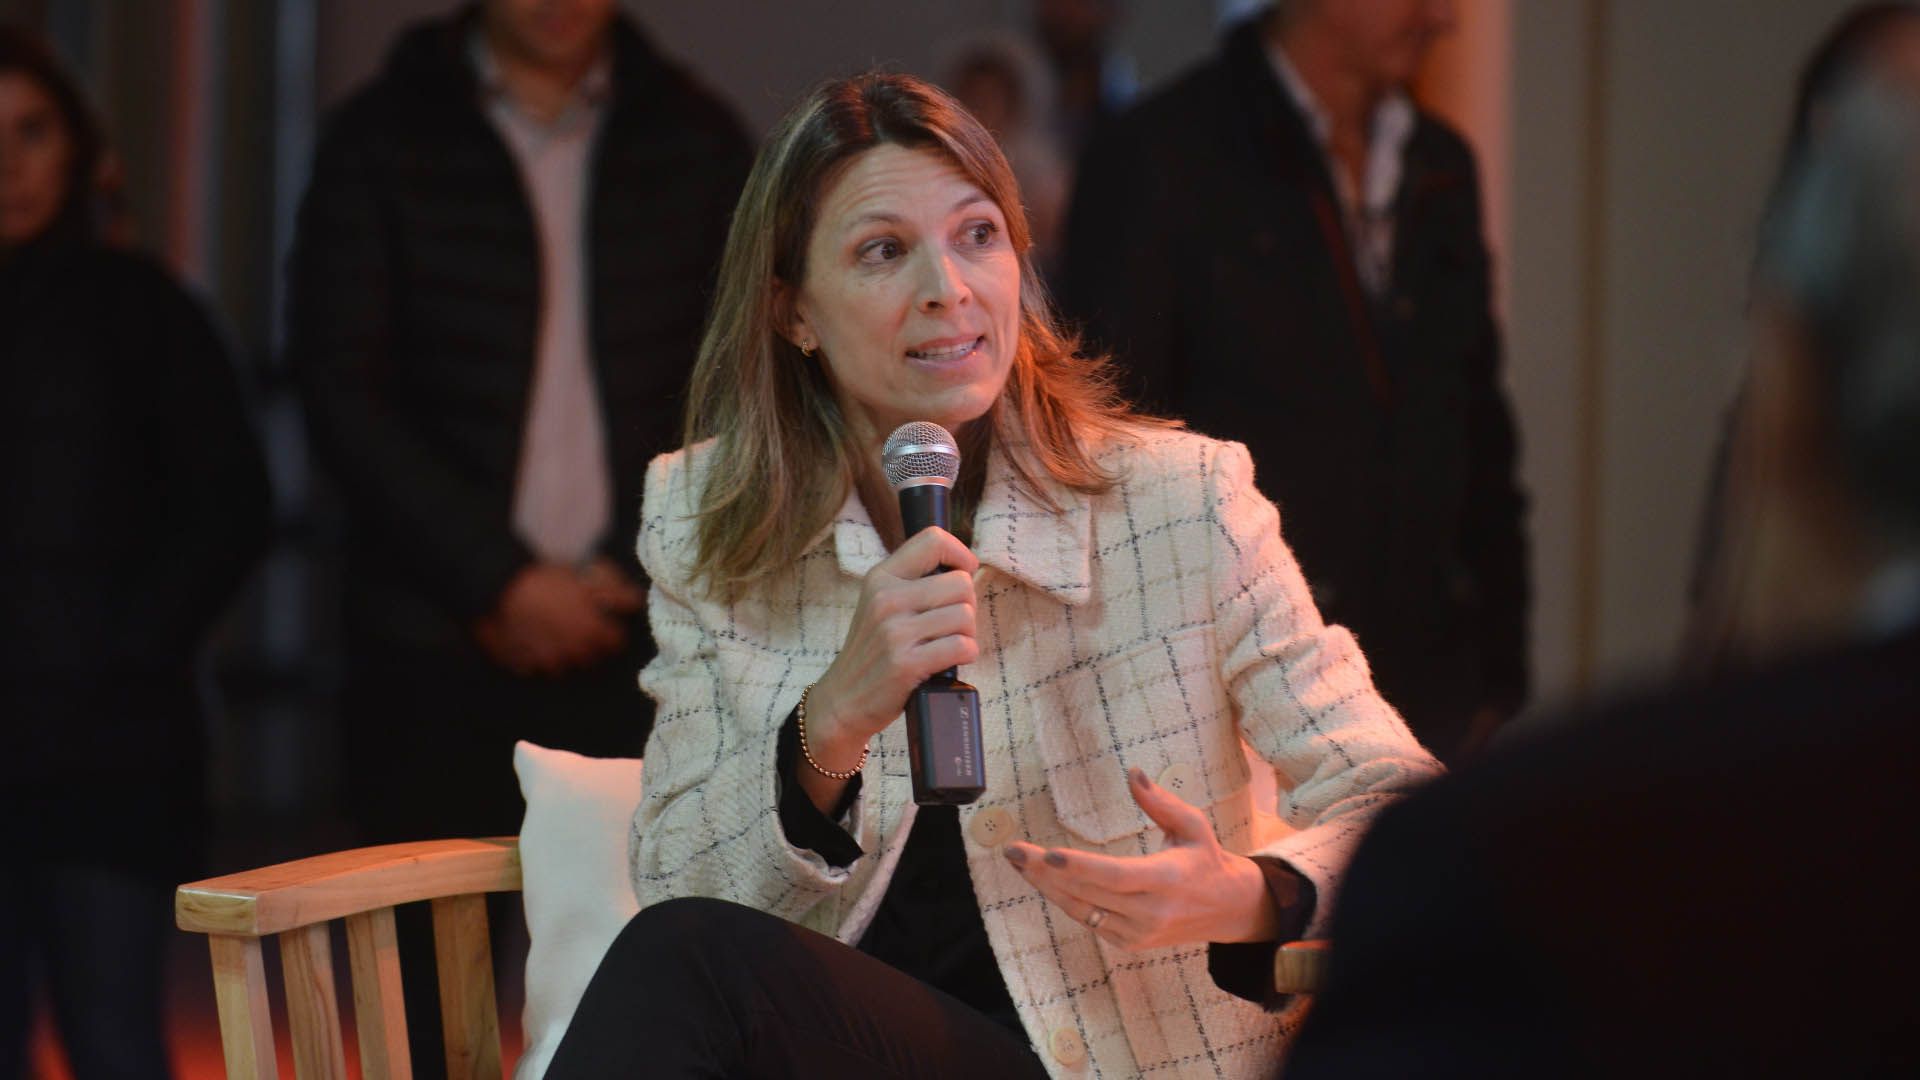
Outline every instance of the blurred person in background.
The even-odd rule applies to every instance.
[[[1798,80],[1787,140],[1773,185],[1778,188],[1813,147],[1841,91],[1868,73],[1876,77],[1891,91],[1908,93],[1920,101],[1920,2],[1897,0],[1856,5],[1836,21],[1806,61]],[[1725,417],[1711,469],[1691,581],[1691,607],[1681,660],[1687,670],[1704,672],[1742,663],[1734,630],[1725,620],[1731,595],[1740,589],[1739,572],[1749,564],[1741,548],[1753,537],[1749,519],[1754,508],[1743,466],[1748,459],[1737,450],[1744,388]]]
[[[1829,122],[1843,91],[1869,75],[1891,92],[1920,95],[1920,4],[1910,0],[1879,0],[1854,6],[1838,20],[1809,57],[1797,84],[1794,110],[1780,172],[1775,181],[1776,188],[1787,180],[1793,165],[1804,157]]]
[[[1755,284],[1755,357],[1742,415],[1741,464],[1753,487],[1738,588],[1724,617],[1749,665],[1733,675],[1597,706],[1499,750],[1383,814],[1353,862],[1331,932],[1335,944],[1329,976],[1287,1067],[1287,1077],[1906,1076],[1920,1072],[1913,973],[1920,964],[1920,873],[1909,854],[1919,830],[1920,674],[1920,100],[1883,82],[1839,93],[1822,108],[1823,130],[1791,164],[1767,214]]]
[[[1015,173],[1028,214],[1037,263],[1048,277],[1058,272],[1065,205],[1071,183],[1071,166],[1059,138],[1046,121],[1052,114],[1055,91],[1050,73],[1032,46],[1011,34],[987,34],[962,42],[946,65],[945,87],[995,136]]]
[[[510,748],[519,737],[591,754],[638,754],[651,713],[633,680],[651,650],[639,609],[644,590],[631,551],[645,462],[675,443],[678,411],[728,210],[747,166],[748,144],[733,116],[604,0],[493,0],[408,30],[378,77],[338,107],[324,128],[290,263],[290,347],[320,459],[340,485],[347,516],[349,675],[345,723],[349,803],[369,842],[514,832],[520,816]]]
[[[1138,80],[1131,59],[1114,47],[1113,39],[1124,12],[1124,0],[1033,0],[1034,29],[1051,70],[1056,93],[1045,121],[1070,158],[1077,157],[1089,140],[1131,104],[1138,92]]]
[[[515,739],[601,756],[638,756],[651,724],[651,707],[634,680],[653,649],[641,611],[645,586],[632,552],[646,462],[677,444],[678,417],[728,216],[749,162],[750,146],[734,116],[606,0],[489,0],[407,30],[377,77],[345,101],[326,123],[300,214],[290,268],[289,342],[319,460],[337,482],[346,508],[347,675],[343,707],[345,796],[364,843],[517,833],[522,807],[510,757]],[[432,979],[408,979],[416,1069],[439,1070]]]
[[[1246,443],[1326,618],[1355,631],[1381,691],[1430,749],[1450,764],[1471,756],[1520,706],[1528,693],[1526,503],[1516,483],[1516,432],[1504,388],[1474,154],[1458,134],[1415,106],[1405,90],[1435,40],[1453,27],[1452,0],[1286,0],[1232,28],[1220,53],[1123,116],[1082,158],[1068,226],[1062,304],[1114,358],[1131,394],[1149,411],[1181,417],[1203,433]]]
[[[162,1018],[162,981],[173,885],[203,873],[207,737],[197,667],[203,645],[269,539],[270,500],[265,469],[228,352],[204,309],[158,263],[100,242],[96,187],[106,156],[101,130],[75,83],[38,39],[19,29],[0,28],[0,503],[8,508],[0,555],[0,705],[9,735],[0,763],[0,815],[13,826],[5,888],[0,890],[0,1076],[22,1075],[36,988],[43,987],[76,1078],[169,1076]]]

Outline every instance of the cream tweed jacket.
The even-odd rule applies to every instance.
[[[1001,451],[994,451],[974,525],[980,658],[960,673],[980,691],[988,791],[960,813],[969,870],[992,949],[1034,1048],[1055,1076],[1272,1077],[1298,1013],[1271,1014],[1218,988],[1208,974],[1205,944],[1129,954],[1101,940],[1036,893],[999,854],[1007,838],[1127,856],[1157,851],[1161,836],[1128,795],[1127,769],[1136,765],[1205,810],[1228,850],[1252,852],[1247,745],[1275,771],[1289,834],[1257,852],[1282,857],[1317,886],[1316,930],[1325,923],[1345,863],[1369,821],[1390,801],[1437,774],[1438,767],[1376,692],[1352,635],[1322,623],[1243,447],[1184,432],[1149,431],[1103,448],[1099,458],[1124,479],[1100,497],[1057,491],[1058,513],[1021,490]],[[862,578],[887,552],[856,495],[794,565],[730,604],[708,595],[688,574],[696,534],[691,515],[709,456],[707,443],[655,459],[647,478],[638,556],[652,580],[650,615],[659,652],[639,680],[659,704],[630,851],[639,904],[696,894],[752,905],[853,944],[860,938],[886,888],[915,817],[902,724],[875,738],[861,793],[843,823],[866,853],[844,870],[788,843],[777,819],[775,777],[776,736],[803,688],[823,675],[847,633]]]

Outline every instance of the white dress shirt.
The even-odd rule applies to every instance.
[[[1307,119],[1334,183],[1361,284],[1378,300],[1390,286],[1395,227],[1395,200],[1402,178],[1405,146],[1415,127],[1416,112],[1406,93],[1397,91],[1379,102],[1369,123],[1369,143],[1364,175],[1358,190],[1348,173],[1332,158],[1329,148],[1331,122],[1320,102],[1280,47],[1270,47],[1267,53],[1283,87]]]
[[[589,559],[611,525],[612,486],[603,419],[593,367],[589,329],[586,215],[591,185],[591,158],[611,83],[611,58],[603,56],[581,81],[568,105],[549,122],[530,113],[504,86],[497,61],[481,35],[476,33],[470,47],[486,114],[515,158],[538,229],[541,260],[541,303],[535,363],[512,512],[514,531],[542,561],[575,566]]]

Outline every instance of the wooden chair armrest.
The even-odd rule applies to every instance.
[[[258,937],[409,902],[497,891],[516,891],[522,886],[517,837],[454,839],[394,844],[336,852],[182,885],[176,892],[176,923],[182,930],[209,934]]]
[[[1329,939],[1309,939],[1285,943],[1276,951],[1274,965],[1275,988],[1281,994],[1312,994],[1324,986],[1326,966],[1331,953]]]

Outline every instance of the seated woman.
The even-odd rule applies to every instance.
[[[639,541],[659,653],[640,679],[659,704],[632,860],[640,913],[604,958],[549,1075],[1029,1076],[1049,1073],[1269,1076],[1297,1016],[1266,1009],[1274,944],[1319,928],[1350,850],[1380,808],[1438,772],[1373,686],[1352,635],[1322,623],[1242,449],[1131,415],[1054,319],[1035,277],[1021,196],[992,137],[946,94],[909,76],[869,75],[822,86],[784,120],[759,155],[736,213],[690,397],[687,448],[652,463]],[[987,790],[966,808],[915,806],[900,712],[917,683],[954,665],[980,692]],[[879,466],[882,442],[896,425],[920,419],[949,428],[964,451],[950,533],[932,528],[908,538]],[[1244,739],[1279,774],[1291,834],[1255,851]]]

